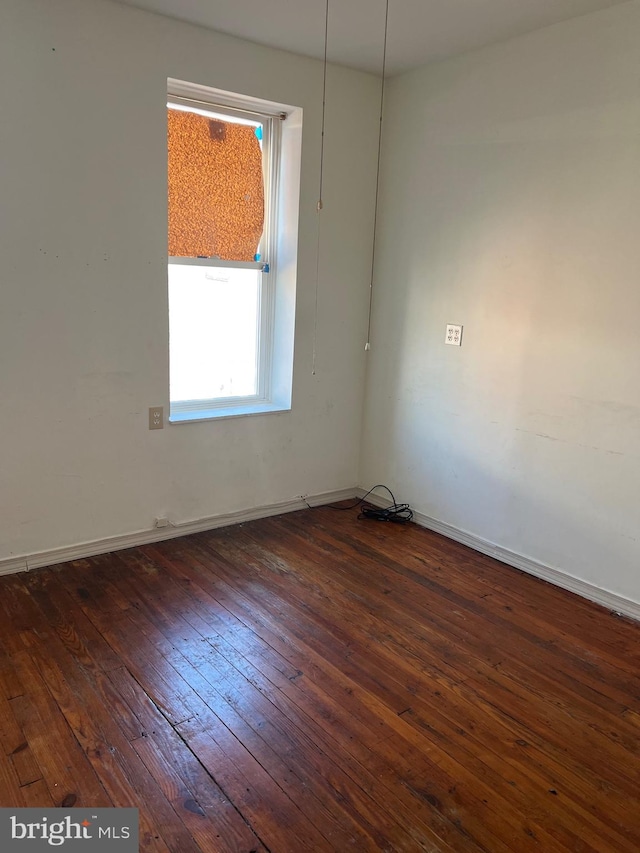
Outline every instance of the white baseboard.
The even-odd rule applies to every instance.
[[[19,557],[17,558],[10,558],[0,561],[0,575],[4,575],[24,571],[27,569],[26,561],[26,557]]]
[[[313,506],[319,506],[364,495],[366,490],[352,488],[301,497],[287,501],[179,523],[163,528],[155,528],[6,559],[0,561],[0,576],[71,561],[209,530],[262,518],[279,515]],[[640,603],[623,597],[500,546],[473,534],[418,512],[414,510],[414,520],[417,524],[440,534],[509,565],[597,603],[614,612],[640,621]],[[390,503],[388,499],[371,493],[366,499],[374,505],[385,507]]]
[[[414,520],[418,525],[439,533],[474,550],[492,557],[508,565],[549,582],[599,604],[616,613],[640,621],[640,603],[595,586],[585,581],[509,550],[468,532],[423,514],[414,510]],[[390,500],[371,493],[366,500],[377,506],[386,507],[390,505]],[[359,488],[356,493],[362,498],[366,492]]]
[[[312,506],[318,506],[355,497],[356,492],[355,488],[346,489],[301,497],[287,501],[185,522],[176,523],[164,528],[153,528],[122,535],[39,552],[28,555],[0,560],[0,575],[4,575],[71,561],[160,541],[176,538],[190,534],[299,510]]]

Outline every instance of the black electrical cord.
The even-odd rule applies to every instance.
[[[385,484],[378,484],[373,487],[361,498],[346,506],[331,505],[327,505],[327,508],[343,511],[352,509],[363,504],[367,497],[377,488],[382,488],[386,490],[391,497],[392,503],[389,507],[384,508],[380,508],[369,505],[363,506],[358,516],[358,519],[368,519],[402,524],[410,522],[413,517],[413,512],[407,503],[398,504],[394,495],[390,489]]]

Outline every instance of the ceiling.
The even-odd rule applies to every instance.
[[[468,51],[580,15],[617,5],[628,0],[389,0],[387,74],[396,74],[413,67]],[[252,41],[313,57],[322,58],[324,49],[325,0],[117,0],[127,4],[187,21]],[[377,73],[381,72],[386,0],[329,0],[329,61]]]

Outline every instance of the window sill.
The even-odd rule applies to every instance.
[[[170,424],[182,424],[229,418],[234,418],[255,415],[277,413],[290,411],[292,407],[279,405],[269,402],[249,404],[197,410],[172,412],[168,418]]]

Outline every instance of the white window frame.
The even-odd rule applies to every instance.
[[[255,269],[261,272],[259,319],[257,334],[257,394],[249,396],[195,400],[170,401],[170,423],[181,423],[244,415],[288,411],[291,407],[298,211],[302,109],[226,92],[169,78],[168,83],[168,105],[222,119],[238,117],[261,123],[263,127],[263,155],[265,214],[265,228],[259,249],[261,256],[259,262],[227,261],[215,258],[168,257],[168,263],[204,267],[240,268]]]

